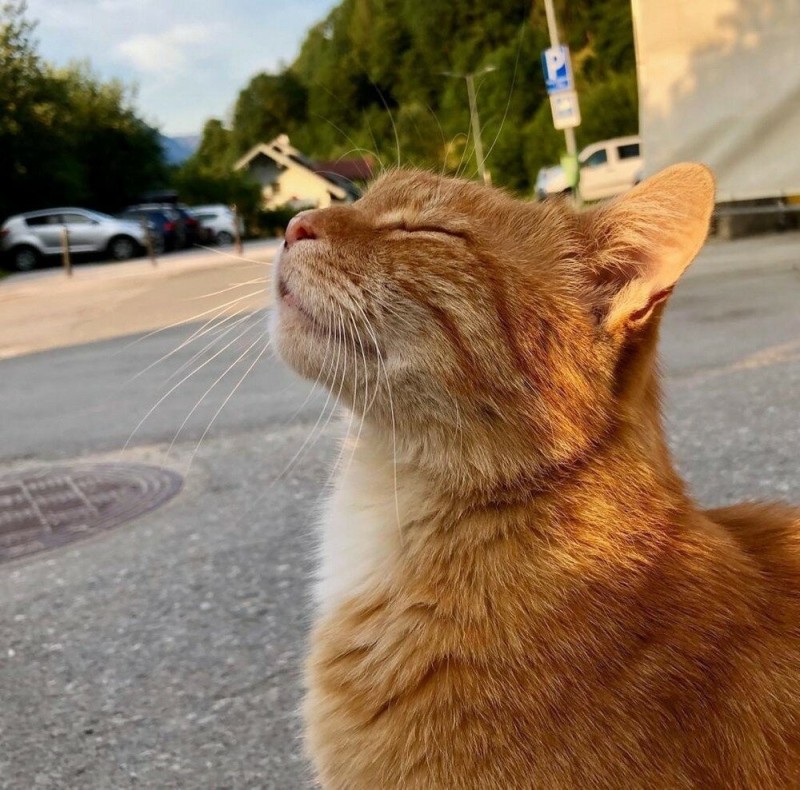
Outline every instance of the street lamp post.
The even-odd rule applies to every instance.
[[[489,175],[485,168],[484,156],[474,82],[475,78],[496,70],[496,66],[487,66],[477,72],[460,73],[450,72],[441,72],[445,76],[466,79],[470,115],[478,172],[484,184],[490,185]]]

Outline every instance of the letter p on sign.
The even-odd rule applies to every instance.
[[[561,47],[557,49],[550,49],[545,51],[545,55],[547,74],[547,80],[554,81],[561,77],[566,77],[566,57]]]
[[[549,48],[542,53],[542,60],[547,92],[551,94],[574,89],[568,47],[562,46]]]

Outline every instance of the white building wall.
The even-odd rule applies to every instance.
[[[797,154],[800,127],[800,0],[632,0],[640,100],[640,131],[647,174],[679,161],[701,161],[711,166],[717,178],[717,201],[743,200],[800,193],[800,158]]]

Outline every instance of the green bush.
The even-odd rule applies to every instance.
[[[260,235],[277,236],[282,236],[290,220],[298,213],[298,209],[287,206],[281,206],[270,210],[260,210],[257,215],[256,224]]]
[[[582,122],[576,131],[579,145],[584,146],[600,140],[621,136],[638,134],[638,92],[636,75],[632,72],[623,74],[614,74],[601,82],[586,87],[579,96],[581,108]]]

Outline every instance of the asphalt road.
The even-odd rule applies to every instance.
[[[125,457],[171,467],[187,475],[184,492],[166,506],[112,532],[59,551],[0,566],[0,788],[304,788],[308,783],[295,710],[300,697],[303,644],[309,618],[306,592],[313,561],[313,520],[335,449],[333,422],[316,424],[325,401],[264,353],[215,419],[216,412],[266,343],[263,312],[238,326],[249,331],[217,355],[237,334],[197,339],[151,367],[188,338],[197,326],[170,329],[147,337],[113,339],[0,361],[0,472],[53,460]],[[722,246],[678,288],[664,322],[667,425],[677,460],[699,501],[709,505],[749,498],[785,498],[800,502],[800,259],[800,236]],[[217,342],[175,374],[207,342]],[[205,363],[193,377],[180,381],[193,368]]]

